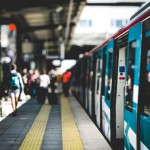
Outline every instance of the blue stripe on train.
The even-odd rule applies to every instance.
[[[131,149],[135,150],[134,149],[131,144],[129,138],[129,132],[128,134],[130,127],[132,131],[133,129],[133,131],[136,135],[136,126],[137,128],[136,124],[136,120],[132,118],[135,118],[136,114],[136,109],[134,108],[137,108],[137,104],[133,102],[132,106],[133,110],[132,108],[132,113],[127,109],[125,109],[124,113],[125,113],[124,117],[125,121],[127,124],[126,128],[124,132],[124,138],[125,146],[127,150],[133,150]]]
[[[124,145],[126,149],[127,150],[135,150],[131,144],[129,143],[128,142],[126,137],[124,140]]]
[[[146,117],[147,116],[142,116],[141,114],[140,119],[140,135],[142,143],[149,149],[150,149],[150,116]]]

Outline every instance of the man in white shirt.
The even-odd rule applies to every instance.
[[[38,98],[38,99],[40,103],[44,103],[46,98],[46,96],[48,92],[48,87],[50,84],[50,79],[48,75],[47,76],[46,71],[47,70],[43,69],[40,76],[39,75],[40,83],[40,87],[38,95],[39,95]]]

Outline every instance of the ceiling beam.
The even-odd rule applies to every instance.
[[[64,40],[65,44],[65,46],[68,42],[68,38],[70,31],[70,25],[72,17],[72,13],[74,0],[70,0],[68,12],[67,21],[65,35],[65,42]]]
[[[0,0],[0,9],[13,10],[17,11],[18,10],[19,10],[23,8],[38,7],[46,6],[47,7],[51,7],[55,5],[62,5],[67,4],[71,1],[69,0]],[[84,1],[86,0],[76,0],[73,2],[77,2]]]
[[[145,2],[118,2],[114,3],[88,3],[85,5],[90,6],[140,6]]]
[[[76,3],[77,6],[75,10],[75,14],[74,12],[73,14],[76,19],[76,22],[78,22],[82,11],[84,7],[86,4],[86,2],[82,2],[82,1],[78,3]],[[74,28],[75,30],[76,23],[75,26],[71,26],[70,28],[69,35],[71,38],[74,32]],[[66,47],[66,51],[68,51],[70,49],[71,43],[72,38],[68,39],[68,41]]]
[[[52,42],[58,42],[59,38],[50,38],[46,40],[39,39],[35,39],[31,41],[33,42],[43,42],[47,41]],[[68,40],[71,40],[71,37],[69,37]]]
[[[23,32],[31,32],[37,30],[50,29],[50,30],[57,29],[59,25],[59,24],[48,24],[50,25],[40,26],[26,27],[22,28],[21,31],[21,32],[25,33]],[[70,26],[71,27],[75,26],[75,23],[71,23]],[[64,26],[62,27],[65,28],[66,28],[66,23],[60,25]]]

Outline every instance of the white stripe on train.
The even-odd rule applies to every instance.
[[[128,133],[127,134],[129,138],[130,143],[134,149],[138,149],[136,147],[136,135],[134,131],[129,127]],[[143,144],[140,140],[141,144],[141,150],[150,150]],[[124,132],[125,132],[127,125],[127,124],[124,120]],[[127,149],[125,148],[124,148],[125,150]]]

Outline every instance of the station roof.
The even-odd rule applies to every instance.
[[[145,2],[144,0],[89,0],[36,0],[0,0],[0,14],[1,20],[12,20],[16,22],[20,27],[20,30],[22,41],[27,38],[28,39],[33,42],[41,43],[47,47],[50,55],[59,55],[60,47],[60,43],[63,42],[65,43],[65,51],[71,50],[70,49],[70,42],[73,36],[73,32],[79,19],[81,13],[84,6],[87,5],[110,5],[108,6],[114,5],[118,6],[119,5],[130,5],[139,6]]]
[[[85,4],[85,0],[31,0],[0,0],[0,14],[1,20],[5,21],[4,22],[0,21],[3,23],[7,22],[6,20],[10,21],[11,20],[16,22],[20,28],[20,32],[22,36],[22,40],[27,39],[31,41],[32,42],[40,42],[44,43],[44,45],[48,46],[48,50],[52,53],[59,53],[56,51],[59,51],[60,47],[60,43],[61,41],[65,42],[65,46],[67,47],[69,46],[70,38],[71,40],[73,30],[77,23],[81,12],[83,7]]]

